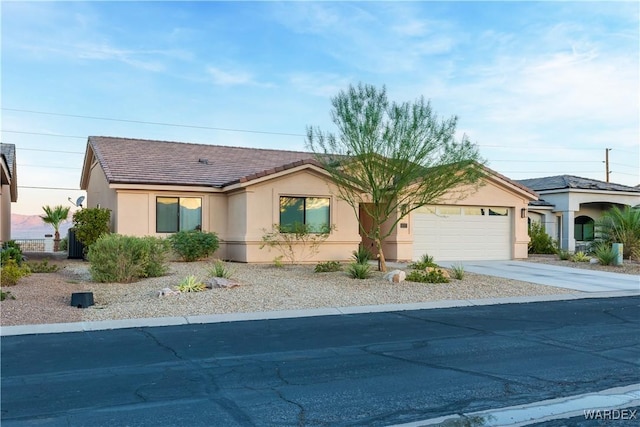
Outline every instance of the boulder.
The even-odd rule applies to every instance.
[[[207,288],[211,289],[216,288],[232,288],[240,285],[240,283],[235,280],[221,277],[214,277],[204,282]]]
[[[163,288],[162,290],[158,291],[158,297],[162,297],[178,295],[182,292],[175,290],[174,290],[170,288]]]
[[[388,272],[384,275],[384,279],[387,280],[392,283],[399,283],[403,282],[406,278],[406,274],[404,271],[400,270],[393,270],[389,272]]]

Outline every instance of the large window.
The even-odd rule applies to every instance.
[[[156,202],[156,232],[161,233],[174,233],[180,231],[184,231],[197,229],[201,229],[202,223],[202,202],[201,198],[185,197],[157,197]]]
[[[329,215],[330,209],[330,199],[317,197],[292,197],[282,196],[280,199],[280,227],[282,231],[294,230],[296,224],[304,224],[308,226],[309,231],[317,233],[329,231],[330,224],[330,219]]]
[[[594,221],[592,218],[583,215],[575,218],[574,223],[574,237],[576,241],[594,241]]]

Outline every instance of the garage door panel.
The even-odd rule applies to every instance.
[[[511,259],[512,241],[511,216],[467,215],[442,215],[436,214],[437,210],[433,208],[421,208],[413,213],[412,232],[414,236],[414,260],[427,253],[437,261],[456,260]],[[482,208],[486,214],[489,208],[483,207],[470,207],[472,212],[478,212]]]

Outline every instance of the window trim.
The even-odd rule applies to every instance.
[[[155,232],[158,234],[171,234],[176,233],[180,231],[190,231],[188,230],[181,230],[180,225],[180,208],[182,199],[199,199],[200,203],[200,216],[199,225],[197,229],[202,229],[203,217],[203,196],[174,196],[156,195],[155,204]],[[173,199],[177,200],[178,209],[178,213],[176,219],[176,231],[158,231],[158,198],[167,199]]]
[[[331,210],[332,204],[332,199],[330,196],[320,195],[296,195],[282,194],[278,196],[278,202],[277,206],[278,212],[278,224],[282,231],[282,198],[295,199],[303,199],[303,224],[307,224],[307,199],[324,199],[328,201],[326,232],[329,233],[331,232],[331,220],[332,214]],[[315,231],[308,231],[312,234],[324,234],[325,231],[321,230]]]

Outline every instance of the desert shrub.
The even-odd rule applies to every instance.
[[[550,235],[546,233],[546,232],[542,223],[535,221],[531,221],[528,230],[530,240],[528,244],[528,253],[535,254],[555,254],[557,251],[557,245]]]
[[[19,265],[15,259],[10,259],[5,262],[0,269],[0,283],[4,286],[12,286],[16,285],[21,278],[30,275],[30,271],[27,265]]]
[[[190,230],[188,231],[181,231],[172,235],[168,238],[172,248],[175,252],[183,261],[190,262],[209,257],[219,248],[219,242],[217,234],[212,232],[205,232],[197,230]]]
[[[420,270],[424,270],[429,267],[437,267],[437,264],[434,263],[434,260],[432,256],[430,256],[426,253],[424,254],[423,254],[419,260],[413,263],[409,264],[409,267],[413,269]]]
[[[606,243],[623,243],[623,257],[626,259],[640,255],[640,208],[627,206],[622,209],[616,206],[604,213],[604,214],[595,224],[596,234],[598,238]]]
[[[8,260],[13,260],[19,265],[21,265],[24,259],[24,256],[21,249],[20,245],[13,240],[9,240],[11,241],[4,242],[0,251],[0,265],[4,265]]]
[[[191,275],[183,279],[178,285],[173,288],[176,290],[182,292],[200,292],[206,290],[206,285],[200,280],[196,277]]]
[[[75,236],[79,242],[83,244],[86,252],[99,237],[110,232],[109,226],[111,210],[104,208],[86,208],[78,210],[74,213],[73,218]]]
[[[16,299],[15,296],[12,295],[11,292],[7,291],[2,291],[0,288],[0,301],[4,301],[6,299],[11,299],[15,300]]]
[[[262,243],[259,249],[268,248],[273,248],[277,251],[292,264],[309,259],[318,253],[322,243],[327,240],[335,226],[324,226],[319,230],[314,229],[312,226],[297,222],[292,225],[288,225],[272,224],[272,231],[262,230],[266,233],[262,236]]]
[[[373,258],[373,254],[372,253],[369,249],[362,245],[360,245],[357,251],[353,251],[352,254],[352,259],[358,264],[366,264]]]
[[[26,263],[32,273],[48,273],[55,272],[59,270],[59,266],[56,264],[49,264],[49,260],[45,259],[40,262],[30,261]]]
[[[454,264],[451,266],[452,274],[453,272],[453,277],[458,280],[462,280],[464,277],[465,273],[464,266],[461,264]]]
[[[169,250],[168,245],[158,238],[148,237],[144,238],[114,234],[105,234],[92,244],[89,249],[87,257],[90,263],[90,272],[93,280],[97,282],[110,282],[129,283],[145,277],[156,277],[165,273],[168,269],[166,262],[167,255]]]
[[[369,264],[359,264],[354,262],[354,263],[349,264],[347,268],[347,272],[351,278],[358,279],[366,279],[370,277],[371,273],[371,268]]]
[[[445,277],[442,271],[438,268],[434,268],[429,271],[419,270],[414,270],[409,273],[406,278],[407,281],[417,282],[424,283],[449,283],[449,278]]]
[[[590,257],[585,253],[581,251],[577,252],[571,257],[571,259],[574,262],[588,262],[590,261]]]
[[[217,277],[229,279],[233,273],[226,265],[222,260],[216,259],[211,266],[208,271],[210,277]]]
[[[68,237],[63,237],[65,238],[60,239],[59,246],[59,250],[62,251],[67,251],[68,249]]]
[[[327,272],[334,272],[339,271],[343,268],[342,267],[341,263],[337,261],[329,261],[325,262],[322,262],[317,264],[314,269],[314,272],[318,273]]]
[[[276,256],[273,261],[273,264],[275,268],[283,268],[284,266],[283,260],[282,262],[283,257],[281,254],[280,256]]]
[[[557,251],[557,255],[560,260],[570,260],[572,256],[572,254],[570,251],[563,249],[558,249]]]
[[[613,265],[617,258],[617,253],[613,249],[611,245],[607,243],[602,243],[594,246],[594,255],[598,261],[602,265]]]

